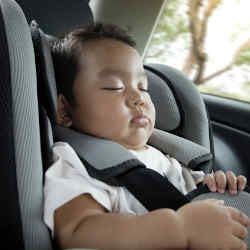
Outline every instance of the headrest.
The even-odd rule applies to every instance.
[[[16,0],[22,8],[26,16],[28,22],[29,24],[32,20],[36,20],[41,28],[48,34],[55,36],[59,36],[70,30],[77,28],[79,25],[84,24],[93,23],[93,17],[92,12],[89,6],[89,0],[74,0],[73,2],[68,0],[53,0],[55,1],[48,0],[38,1]]]
[[[148,71],[150,71],[157,76],[162,79],[165,85],[167,85],[171,91],[176,103],[176,106],[172,103],[175,109],[170,110],[170,116],[176,108],[180,113],[176,115],[180,119],[175,131],[170,131],[176,134],[203,146],[210,150],[211,150],[212,146],[212,142],[210,138],[209,125],[209,121],[206,109],[205,104],[199,92],[193,82],[186,77],[182,72],[171,67],[166,65],[160,64],[150,64],[145,66]],[[168,116],[164,116],[162,123],[167,124],[169,120]],[[156,127],[159,129],[165,130],[161,125]],[[164,98],[160,98],[159,102],[162,102]],[[167,107],[159,107],[163,109]]]
[[[149,85],[149,92],[156,109],[156,122],[155,127],[162,130],[167,131],[172,131],[178,128],[181,124],[181,117],[180,108],[177,103],[174,95],[168,84],[165,83],[159,76],[145,68],[146,73],[147,73]]]

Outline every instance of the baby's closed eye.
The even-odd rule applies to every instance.
[[[114,90],[121,90],[124,88],[122,87],[105,87],[101,89],[111,91]]]

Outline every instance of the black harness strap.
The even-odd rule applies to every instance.
[[[190,201],[187,197],[180,192],[166,177],[164,177],[157,172],[148,168],[137,167],[132,169],[126,173],[116,177],[122,186],[125,186],[144,206],[146,208],[150,211],[157,209],[164,208],[170,208],[176,210]]]
[[[128,189],[130,193],[134,195],[134,196],[146,209],[150,211],[161,208],[170,208],[176,210],[180,207],[191,201],[190,199],[183,194],[169,181],[167,177],[163,176],[156,171],[145,167],[146,166],[137,160],[132,160],[125,162],[119,168],[119,166],[101,171],[97,170],[92,166],[80,155],[78,150],[78,156],[86,168],[90,176],[94,178],[98,179],[110,185],[117,186],[122,186]],[[115,168],[121,170],[121,171],[114,175],[113,176],[112,171]],[[110,172],[107,179],[105,173],[103,176],[102,172]],[[122,166],[128,169],[122,171]]]

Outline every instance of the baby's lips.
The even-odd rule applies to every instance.
[[[143,126],[147,125],[149,122],[149,121],[148,117],[147,117],[143,115],[142,116],[138,116],[133,118],[131,121],[132,123]]]

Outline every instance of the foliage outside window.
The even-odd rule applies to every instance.
[[[163,63],[174,67],[184,72],[187,76],[191,78],[201,92],[208,93],[250,102],[250,18],[249,13],[250,5],[250,1],[246,0],[167,0],[166,6],[154,33],[145,58],[145,63]]]

